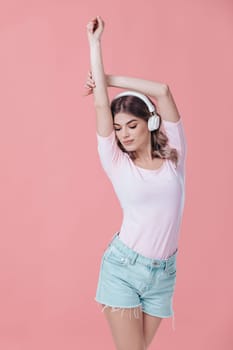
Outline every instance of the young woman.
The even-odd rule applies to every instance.
[[[111,181],[122,208],[124,216],[120,231],[115,233],[105,250],[101,262],[99,277],[95,300],[100,303],[109,324],[117,350],[144,350],[149,346],[163,318],[174,316],[172,304],[176,279],[176,264],[179,230],[183,213],[185,193],[185,177],[186,141],[182,122],[170,90],[167,84],[130,77],[106,75],[103,67],[101,45],[101,38],[104,28],[104,21],[98,16],[87,24],[87,33],[89,42],[91,67],[86,84],[86,95],[93,94],[97,120],[97,130],[98,152],[104,170]],[[110,105],[107,87],[118,87],[131,90],[122,92],[113,99]],[[151,98],[157,99],[155,105]]]

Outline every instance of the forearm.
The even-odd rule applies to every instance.
[[[90,44],[90,59],[92,75],[95,82],[95,87],[93,90],[94,100],[94,104],[97,106],[103,106],[108,105],[109,107],[109,100],[107,91],[107,87],[106,76],[104,72],[103,62],[102,55],[101,45],[100,41],[96,41]]]
[[[122,88],[135,90],[144,94],[147,95],[154,97],[157,99],[161,96],[163,96],[167,91],[167,85],[163,83],[137,78],[132,77],[124,76],[106,75],[106,77],[107,85],[113,87],[120,87]]]

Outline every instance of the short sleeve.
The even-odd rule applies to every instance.
[[[120,149],[117,143],[115,132],[114,129],[109,136],[101,136],[97,133],[96,132],[97,140],[97,146],[98,152],[102,166],[105,171],[110,178],[113,174],[113,170],[120,165],[123,160],[125,156],[124,152]]]
[[[179,157],[178,164],[184,164],[185,160],[186,160],[187,150],[187,145],[185,133],[182,120],[181,117],[177,122],[173,122],[169,121],[163,119],[162,122],[165,132],[169,140],[169,146],[177,149]]]

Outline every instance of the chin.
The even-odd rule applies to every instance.
[[[132,146],[127,146],[125,147],[124,145],[124,149],[127,151],[133,152],[136,151],[135,145],[134,147]]]

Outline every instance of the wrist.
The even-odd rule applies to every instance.
[[[110,88],[112,81],[112,77],[111,79],[112,76],[108,74],[105,74],[105,78],[107,86],[109,86]]]
[[[89,42],[90,48],[96,48],[97,46],[97,48],[101,46],[101,40],[99,39],[90,39]]]

